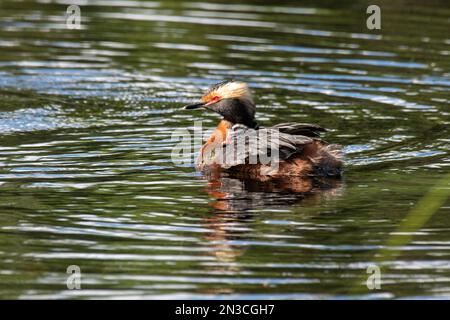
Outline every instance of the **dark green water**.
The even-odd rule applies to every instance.
[[[379,1],[382,11],[382,30],[369,31],[365,25],[367,1],[292,1],[277,5],[257,0],[244,4],[232,1],[81,1],[57,0],[23,1],[1,0],[0,5],[0,298],[414,298],[450,297],[450,204],[448,199],[423,226],[406,234],[411,240],[394,248],[384,245],[422,197],[449,172],[450,12],[449,1]],[[294,193],[287,185],[277,186],[224,177],[212,182],[195,171],[192,165],[172,163],[173,131],[180,128],[193,128],[195,121],[204,120],[203,127],[212,128],[219,119],[214,114],[180,111],[182,105],[195,99],[207,86],[230,77],[249,82],[258,106],[258,119],[265,125],[288,121],[311,122],[332,129],[323,138],[345,146],[347,164],[344,181],[303,193]],[[370,291],[365,285],[366,271],[382,249],[398,251],[398,257],[377,263],[382,267],[382,289]],[[69,3],[81,5],[82,30],[66,29],[64,14]],[[67,266],[78,265],[82,272],[82,290],[66,290]]]

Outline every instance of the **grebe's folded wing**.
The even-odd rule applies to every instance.
[[[293,135],[301,135],[309,137],[316,137],[320,136],[320,133],[328,131],[324,128],[314,124],[300,123],[280,123],[282,124],[278,124],[271,127],[270,128],[279,130],[280,132]]]
[[[282,132],[275,128],[262,128],[257,130],[249,128],[243,125],[237,124],[232,127],[228,132],[228,136],[223,146],[224,154],[223,152],[222,167],[229,168],[236,165],[262,163],[265,161],[277,161],[287,159],[293,154],[302,150],[305,145],[313,142],[312,138],[301,135],[293,135]]]

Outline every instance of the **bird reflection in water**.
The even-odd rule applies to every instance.
[[[204,191],[212,197],[211,205],[213,214],[203,218],[203,225],[211,231],[204,235],[211,249],[208,253],[214,255],[216,261],[209,264],[208,273],[221,276],[234,275],[246,275],[246,270],[238,261],[239,257],[245,254],[248,248],[248,241],[252,241],[254,218],[256,214],[252,209],[282,209],[296,204],[309,205],[317,205],[325,201],[337,198],[343,194],[343,182],[339,179],[321,179],[305,177],[288,177],[276,179],[248,179],[214,170],[206,173],[204,177],[208,182]],[[219,294],[234,293],[231,287],[218,286],[200,290],[208,294]]]
[[[343,191],[342,179],[310,177],[295,177],[289,176],[285,177],[273,178],[265,176],[260,176],[256,178],[250,179],[246,177],[224,173],[219,170],[212,170],[205,173],[205,178],[209,181],[204,191],[215,199],[209,205],[218,211],[225,212],[240,212],[263,208],[266,209],[284,207],[298,203],[317,204],[324,200],[339,197]]]

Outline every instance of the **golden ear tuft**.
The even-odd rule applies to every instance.
[[[216,97],[220,97],[220,99],[232,98],[236,98],[248,100],[252,102],[251,94],[247,85],[245,82],[237,81],[225,81],[227,82],[222,82],[215,85],[210,88],[202,98],[202,101],[206,103],[210,101]]]

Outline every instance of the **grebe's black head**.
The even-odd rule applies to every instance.
[[[200,98],[203,102],[185,106],[185,109],[190,109],[205,108],[216,112],[223,116],[224,119],[234,124],[243,124],[249,127],[253,128],[257,127],[255,116],[256,108],[246,83],[238,81],[226,81],[213,86]]]

